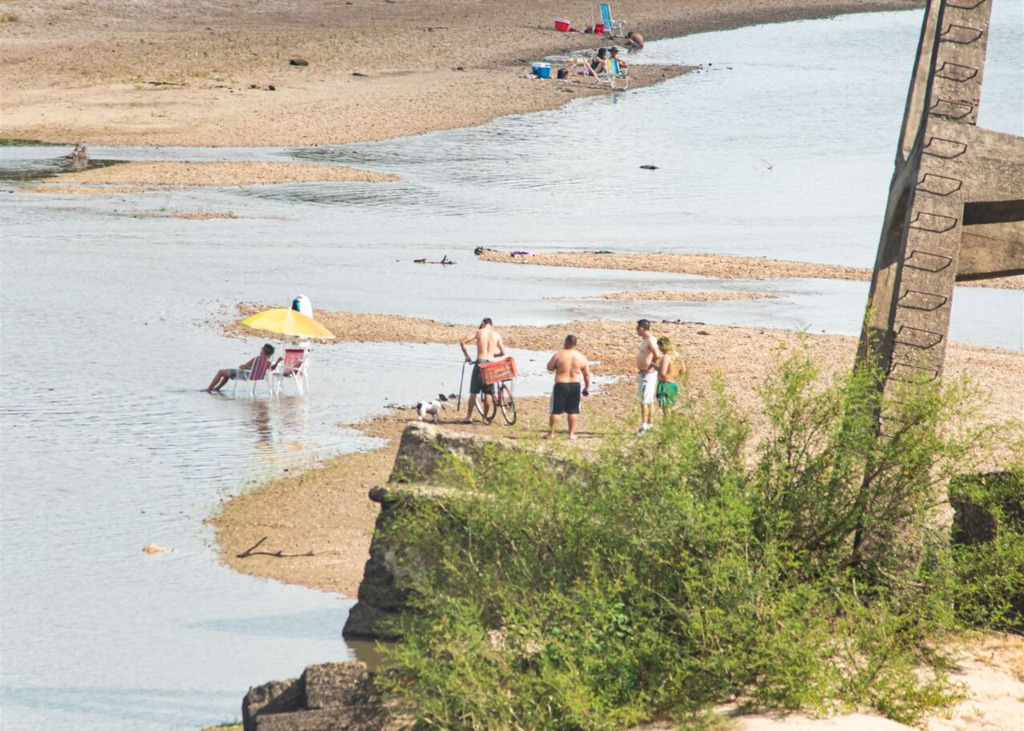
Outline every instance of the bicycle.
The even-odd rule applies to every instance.
[[[479,365],[481,380],[487,388],[480,395],[476,402],[476,410],[487,423],[491,423],[496,416],[499,408],[507,425],[511,426],[516,423],[517,415],[513,392],[514,379],[519,375],[514,358],[508,357],[502,360]]]

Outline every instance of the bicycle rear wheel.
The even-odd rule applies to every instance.
[[[515,424],[517,419],[517,414],[512,391],[507,383],[502,383],[499,388],[498,395],[498,402],[505,422],[510,426]]]
[[[476,410],[485,421],[489,423],[493,420],[496,414],[497,408],[495,397],[492,392],[485,388],[477,397],[475,404]]]

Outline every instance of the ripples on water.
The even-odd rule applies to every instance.
[[[396,313],[470,324],[489,314],[499,323],[537,324],[595,317],[673,319],[856,333],[867,284],[802,280],[779,282],[723,281],[655,273],[514,267],[476,261],[473,246],[718,252],[868,266],[872,263],[921,16],[917,10],[765,27],[652,43],[635,62],[704,63],[708,70],[620,96],[580,100],[561,110],[497,120],[484,126],[374,144],[296,149],[90,148],[93,158],[116,160],[290,160],[352,164],[401,174],[400,184],[293,185],[163,190],[137,195],[90,196],[7,194],[0,197],[3,230],[2,475],[4,729],[188,729],[233,718],[248,685],[296,675],[305,664],[349,656],[339,634],[349,603],[333,596],[232,574],[217,562],[204,521],[222,498],[276,474],[376,443],[338,424],[356,423],[391,402],[406,403],[457,390],[461,364],[456,346],[349,345],[322,347],[313,352],[310,398],[236,399],[199,394],[217,368],[236,365],[256,353],[261,340],[222,338],[218,327],[238,301],[282,302],[306,292],[318,308]],[[1020,4],[996,2],[981,123],[1022,134]],[[964,288],[957,292],[953,337],[1024,348],[1022,293]],[[776,291],[780,299],[714,303],[612,302],[593,298],[605,292],[649,289]],[[0,167],[21,174],[52,168],[57,148],[2,148]],[[198,210],[235,213],[236,219],[181,221],[170,214]],[[411,259],[447,255],[460,263],[446,268],[414,265]],[[178,548],[177,553],[146,556],[139,549],[150,542]],[[541,374],[543,355],[521,354],[526,369]],[[547,377],[524,378],[521,392],[543,389]]]

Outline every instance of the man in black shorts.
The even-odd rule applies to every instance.
[[[549,419],[549,432],[545,438],[554,437],[557,415],[567,414],[569,439],[576,439],[576,429],[580,410],[581,396],[589,396],[590,382],[589,365],[587,359],[576,349],[577,337],[571,334],[565,338],[563,349],[553,355],[547,365],[547,370],[555,374],[555,382],[551,398],[551,411]]]

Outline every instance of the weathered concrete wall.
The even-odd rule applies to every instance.
[[[353,731],[401,731],[412,727],[411,719],[394,706],[385,704],[374,689],[371,675],[362,662],[344,662],[308,666],[300,678],[273,682],[251,689],[244,698],[242,706],[243,731],[338,731],[342,729]]]
[[[347,638],[388,639],[381,622],[397,614],[405,605],[408,593],[400,564],[401,546],[390,546],[382,537],[389,523],[401,511],[415,509],[416,502],[458,495],[458,491],[433,484],[441,481],[444,462],[452,456],[471,461],[480,454],[489,439],[444,431],[428,424],[413,421],[404,430],[388,485],[371,489],[369,498],[381,505],[358,599],[343,630]],[[373,688],[372,676],[361,661],[308,666],[300,678],[272,682],[250,690],[243,701],[242,712],[244,731],[398,731],[411,728],[413,722],[395,706],[383,703]]]
[[[370,549],[370,557],[364,568],[364,576],[357,595],[358,601],[351,611],[343,630],[344,637],[354,639],[396,639],[395,635],[385,629],[387,619],[395,617],[404,606],[408,597],[408,582],[404,581],[399,565],[401,547],[389,544],[383,537],[389,524],[399,511],[413,509],[416,502],[422,500],[436,500],[449,491],[435,484],[441,481],[443,464],[452,457],[471,461],[479,455],[487,439],[455,432],[448,432],[431,425],[412,421],[404,430],[388,485],[371,489],[369,496],[380,508]]]
[[[487,437],[477,436],[443,430],[435,426],[423,422],[413,421],[406,426],[401,438],[393,469],[389,478],[389,484],[400,484],[413,483],[430,484],[438,478],[444,462],[452,456],[471,461],[478,455],[485,444],[498,442]]]
[[[511,450],[529,448],[506,440],[448,431],[420,422],[410,422],[403,433],[393,469],[387,485],[371,489],[369,497],[381,507],[358,595],[358,602],[352,609],[342,634],[349,639],[398,639],[387,627],[386,620],[395,617],[407,603],[409,582],[401,573],[402,546],[390,544],[384,537],[388,525],[398,513],[414,509],[418,502],[456,499],[468,493],[445,486],[444,466],[453,458],[471,463],[479,457],[488,446]],[[565,475],[571,474],[571,464],[543,451],[551,466]]]

